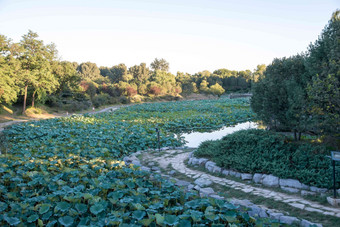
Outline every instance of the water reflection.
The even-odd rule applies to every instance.
[[[187,142],[185,145],[189,147],[197,147],[199,146],[201,142],[209,140],[215,140],[220,139],[226,135],[240,130],[247,129],[257,128],[259,126],[254,122],[244,122],[246,123],[241,123],[234,126],[226,127],[223,128],[219,130],[211,132],[206,132],[202,133],[200,132],[186,133],[181,135],[184,137]]]

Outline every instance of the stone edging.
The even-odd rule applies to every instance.
[[[209,160],[205,158],[198,158],[194,157],[194,151],[189,156],[188,164],[195,166],[202,166],[208,171],[212,173],[216,173],[228,176],[228,175],[236,177],[246,181],[252,181],[257,184],[261,184],[268,187],[279,187],[283,190],[287,192],[294,193],[298,193],[303,196],[320,194],[318,195],[325,196],[326,192],[331,192],[326,188],[320,188],[313,186],[309,186],[302,183],[295,179],[283,179],[273,175],[262,174],[258,173],[253,174],[247,173],[242,173],[232,170],[228,170],[217,166],[216,163]],[[340,194],[340,188],[336,191]]]
[[[198,191],[201,197],[211,197],[217,199],[221,199],[225,200],[227,199],[216,194],[212,188],[208,188],[200,187],[199,184],[203,182],[196,182],[199,179],[196,180],[194,184],[183,180],[179,180],[170,176],[176,171],[170,171],[168,175],[161,174],[160,168],[156,166],[150,168],[142,165],[139,160],[136,156],[141,154],[144,152],[153,151],[155,150],[148,150],[146,151],[138,151],[127,156],[123,158],[126,166],[132,165],[140,166],[141,170],[147,171],[147,172],[159,174],[163,177],[169,180],[174,180],[176,186],[180,187],[186,191],[194,190]],[[235,205],[243,207],[242,210],[246,210],[249,215],[253,217],[268,218],[278,221],[283,224],[289,224],[298,223],[299,226],[306,227],[313,226],[322,227],[322,225],[318,223],[313,223],[303,219],[301,220],[295,217],[286,215],[277,211],[255,205],[248,200],[241,200],[235,199],[229,202]],[[162,148],[163,151],[171,149],[169,148]],[[181,150],[184,148],[177,148]],[[192,153],[189,155],[192,156]]]

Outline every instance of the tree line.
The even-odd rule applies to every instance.
[[[340,120],[340,11],[336,10],[333,14],[330,20],[319,37],[314,43],[310,44],[306,52],[289,57],[280,58],[275,59],[267,67],[259,81],[253,86],[253,96],[251,102],[252,107],[262,121],[272,129],[283,130],[291,130],[295,132],[295,139],[300,140],[302,132],[313,132],[319,134],[335,136],[339,144]]]
[[[37,102],[71,111],[85,109],[93,106],[97,107],[101,105],[118,103],[139,102],[145,100],[150,100],[161,97],[171,99],[175,99],[182,95],[188,95],[192,93],[200,93],[211,94],[219,96],[226,92],[249,91],[252,81],[256,80],[264,71],[266,65],[261,65],[253,72],[249,70],[241,71],[236,71],[225,69],[219,69],[212,72],[204,71],[193,74],[178,72],[176,76],[169,72],[169,63],[164,59],[156,59],[148,66],[144,63],[128,67],[124,64],[120,64],[109,67],[98,67],[95,63],[87,62],[79,64],[75,62],[61,61],[58,57],[58,52],[54,44],[45,44],[39,38],[37,33],[30,31],[23,36],[19,43],[15,43],[4,35],[0,35],[0,104],[22,104],[24,113],[27,105],[34,107]]]

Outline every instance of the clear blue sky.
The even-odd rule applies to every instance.
[[[340,0],[90,0],[0,0],[0,33],[18,42],[25,33],[30,29],[38,33],[39,37],[46,43],[55,43],[62,60],[81,62],[90,61],[95,63],[99,66],[112,66],[124,62],[128,67],[143,62],[150,64],[154,58],[165,58],[170,64],[170,71],[174,73],[178,71],[193,73],[205,70],[212,71],[219,68],[227,68],[233,70],[253,69],[259,64],[268,64],[276,57],[290,56],[305,51],[310,43],[315,41],[335,10],[340,7]]]

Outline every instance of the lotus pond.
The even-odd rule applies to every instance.
[[[157,138],[154,128],[159,128],[161,133],[161,146],[182,146],[184,137],[174,135],[185,132],[210,130],[251,120],[254,116],[249,107],[249,101],[245,99],[234,100],[220,99],[220,100],[143,104],[120,109],[116,112],[37,121],[12,126],[3,131],[6,143],[2,145],[2,153],[0,157],[0,225],[5,226],[204,226],[213,224],[223,226],[230,224],[241,226],[252,226],[270,221],[251,218],[239,208],[225,201],[205,198],[200,198],[195,192],[183,192],[171,182],[145,172],[134,166],[126,166],[120,161],[124,156],[136,151],[155,147]]]

